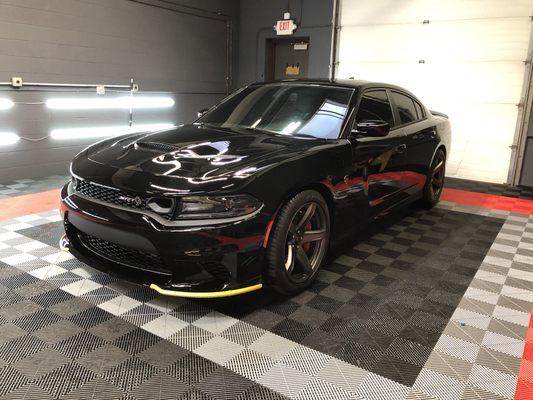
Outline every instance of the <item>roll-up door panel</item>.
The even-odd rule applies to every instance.
[[[533,5],[530,0],[410,0],[374,0],[366,2],[356,2],[352,0],[343,0],[341,6],[341,22],[342,26],[351,25],[374,25],[421,22],[424,20],[439,21],[497,18],[523,16],[531,15],[533,11]]]
[[[448,114],[452,124],[452,147],[449,159],[448,175],[466,178],[497,182],[506,182],[518,113],[517,105],[521,98],[531,27],[529,16],[533,11],[533,1],[475,0],[449,0],[444,2],[433,0],[407,0],[395,2],[392,7],[390,1],[357,2],[343,0],[341,6],[341,27],[339,45],[337,77],[362,79],[397,84],[411,91],[422,100],[427,107]]]

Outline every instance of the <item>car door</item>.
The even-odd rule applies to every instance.
[[[397,120],[399,121],[399,125],[406,135],[406,149],[403,157],[397,159],[397,162],[401,162],[403,171],[402,176],[404,190],[410,195],[417,195],[423,187],[426,179],[428,169],[435,149],[438,142],[436,128],[426,116],[426,111],[419,102],[407,93],[395,90],[391,90],[390,95]]]
[[[364,91],[355,114],[353,132],[350,138],[352,146],[352,162],[349,176],[361,179],[365,194],[368,208],[366,212],[370,218],[377,216],[393,207],[405,198],[403,191],[405,187],[402,177],[404,163],[402,160],[407,147],[405,134],[403,130],[396,127],[396,122],[392,106],[387,89],[373,88]],[[387,135],[382,137],[373,137],[355,133],[358,123],[380,120],[388,123],[391,129]]]

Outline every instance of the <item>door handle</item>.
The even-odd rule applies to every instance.
[[[399,144],[395,149],[395,154],[403,154],[405,153],[407,148],[406,144]]]
[[[431,139],[435,139],[437,136],[437,132],[433,130],[429,132],[421,132],[417,133],[412,136],[412,139],[417,140]]]

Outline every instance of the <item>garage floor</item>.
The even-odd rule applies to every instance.
[[[124,282],[86,266],[57,247],[62,230],[60,218],[51,201],[64,176],[0,184],[0,397],[8,399],[100,398],[113,399],[423,399],[532,399],[533,391],[533,192],[451,179],[439,205],[431,211],[409,209],[334,250],[314,286],[294,298],[281,298],[266,291],[215,301],[195,301],[162,297],[148,288]]]

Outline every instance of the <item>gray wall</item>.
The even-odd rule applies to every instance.
[[[273,27],[276,21],[283,18],[283,14],[287,9],[287,0],[242,0],[240,11],[239,62],[239,75],[238,80],[240,85],[263,80],[265,71],[265,44],[267,38],[277,37]],[[331,25],[333,4],[333,0],[291,0],[290,5],[291,16],[299,27],[295,32],[295,36],[310,37],[309,56],[309,77],[316,78],[327,78],[329,74],[329,64],[331,41]]]
[[[127,84],[132,76],[139,84],[142,92],[169,95],[177,101],[173,108],[154,112],[136,112],[134,118],[137,123],[167,122],[180,123],[192,120],[198,109],[209,106],[221,98],[226,90],[226,22],[207,18],[212,17],[231,20],[233,24],[233,53],[236,61],[237,48],[239,0],[179,0],[180,4],[188,5],[193,8],[175,6],[166,0],[140,0],[148,5],[122,0],[0,0],[0,82],[9,81],[12,76],[20,76],[27,82],[90,83]],[[65,173],[72,156],[95,139],[59,141],[47,137],[53,128],[122,125],[128,122],[128,111],[63,111],[47,109],[42,102],[53,97],[90,97],[96,94],[47,90],[35,90],[29,87],[18,90],[0,87],[0,98],[9,98],[17,104],[9,111],[0,111],[0,131],[12,131],[27,139],[10,146],[0,146],[0,181]],[[228,15],[228,19],[195,9],[202,8]],[[109,92],[105,96],[117,96]],[[186,14],[199,14],[203,17]]]

